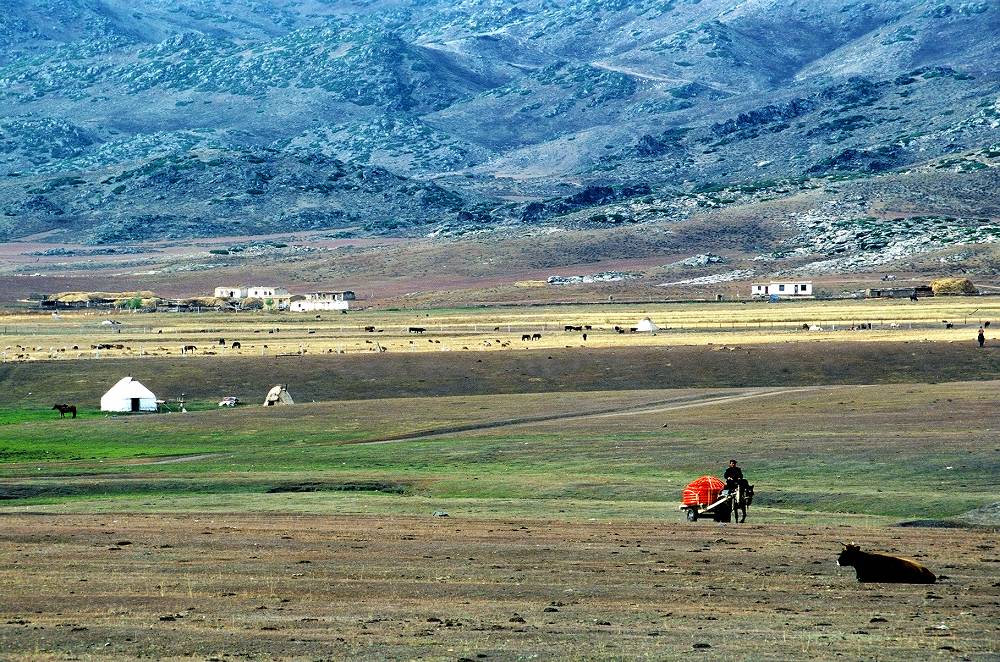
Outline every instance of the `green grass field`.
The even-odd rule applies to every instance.
[[[740,457],[759,492],[754,514],[768,519],[807,516],[829,520],[831,512],[900,519],[949,517],[995,501],[994,477],[1000,473],[995,434],[1000,418],[993,404],[1000,393],[1000,382],[877,387],[831,387],[782,392],[748,389],[612,392],[395,399],[138,416],[103,417],[87,411],[79,420],[38,420],[39,411],[6,412],[0,432],[0,497],[7,508],[53,504],[81,509],[153,510],[183,502],[192,511],[228,503],[251,509],[271,509],[295,495],[320,509],[346,504],[390,512],[423,512],[433,503],[495,513],[495,504],[519,504],[513,510],[571,517],[579,509],[591,516],[674,516],[682,487],[700,474],[719,473],[730,455]],[[540,416],[552,419],[388,443],[364,442],[462,424],[468,427]]]

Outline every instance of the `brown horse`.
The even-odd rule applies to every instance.
[[[67,413],[71,413],[73,419],[77,418],[77,408],[75,405],[61,404],[56,404],[51,408],[54,410],[58,410],[60,413],[60,417],[64,418]]]

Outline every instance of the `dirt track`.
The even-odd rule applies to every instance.
[[[996,534],[968,530],[742,526],[707,523],[572,523],[526,520],[470,520],[453,511],[450,518],[214,515],[7,515],[0,517],[0,647],[6,659],[184,657],[442,659],[678,658],[695,652],[709,659],[1000,659]],[[835,567],[838,540],[917,558],[944,578],[936,585],[858,585],[851,569]]]
[[[681,396],[657,402],[645,403],[632,406],[620,406],[581,413],[566,413],[523,417],[462,425],[450,426],[415,432],[378,439],[355,442],[359,444],[382,444],[430,438],[463,432],[486,430],[558,421],[613,417],[667,412],[682,409],[720,404],[754,398],[772,397],[811,390],[821,387],[804,387],[795,389],[757,390],[719,394],[715,393]]]

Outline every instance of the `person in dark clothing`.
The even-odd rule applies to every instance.
[[[985,335],[983,327],[979,327],[977,339],[980,348],[984,347],[985,339]]]
[[[726,482],[726,490],[729,491],[734,490],[744,479],[742,470],[737,466],[737,462],[735,459],[731,459],[727,468],[724,473],[724,478]]]

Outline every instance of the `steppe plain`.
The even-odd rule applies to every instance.
[[[992,328],[982,351],[973,340],[979,324],[1000,312],[992,296],[910,301],[611,305],[364,311],[338,314],[119,314],[117,329],[100,324],[106,315],[13,313],[4,317],[6,360],[0,367],[0,644],[7,659],[622,659],[999,659],[1000,645],[996,485],[1000,345]],[[684,521],[677,508],[683,486],[698,475],[719,472],[731,455],[740,458],[759,494],[744,525]],[[852,570],[834,564],[841,542],[922,561],[942,578],[933,586],[857,584]],[[169,414],[109,417],[96,410],[99,394],[124,374],[133,374],[157,392]],[[258,405],[268,387],[285,382],[298,404],[266,409]],[[614,332],[646,316],[663,327],[655,336]],[[51,403],[66,400],[80,406],[79,419],[59,419]],[[236,395],[248,404],[222,411],[214,401]],[[587,341],[564,325],[590,325]],[[129,349],[92,351],[99,343],[122,344]],[[199,348],[181,357],[182,343]]]

